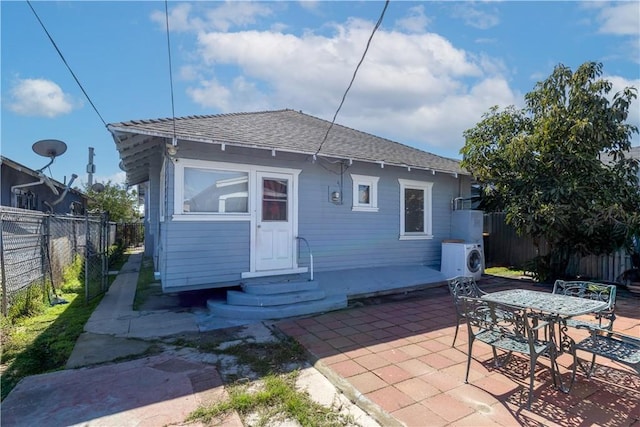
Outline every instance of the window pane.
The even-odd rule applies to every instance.
[[[185,167],[184,172],[184,195],[183,212],[224,213],[248,213],[248,172],[227,171],[193,168]]]
[[[358,187],[358,202],[361,204],[370,204],[370,186],[361,184]]]
[[[288,191],[288,180],[267,179],[263,179],[263,189],[262,212],[262,221],[287,221]]]
[[[409,233],[414,232],[424,232],[424,190],[418,189],[405,188],[404,194],[405,200],[405,232]]]

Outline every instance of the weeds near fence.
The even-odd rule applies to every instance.
[[[2,336],[2,353],[0,360],[2,374],[0,376],[0,399],[4,399],[20,380],[27,376],[58,370],[64,367],[87,321],[100,301],[101,296],[85,302],[84,282],[81,277],[83,270],[83,257],[77,257],[65,270],[63,274],[64,282],[57,288],[57,297],[67,303],[50,305],[41,286],[32,286],[24,290],[33,294],[26,296],[24,308],[18,309],[14,303],[11,308],[15,311],[14,315],[3,318],[1,322]],[[126,260],[126,255],[113,267],[119,269]]]
[[[15,319],[33,316],[41,313],[45,310],[46,306],[47,295],[42,286],[31,286],[17,292],[12,299],[12,303],[8,311],[7,318],[10,319]]]

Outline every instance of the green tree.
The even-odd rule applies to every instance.
[[[629,87],[609,97],[613,85],[602,77],[602,63],[586,62],[574,72],[566,66],[558,65],[547,79],[536,84],[534,90],[525,96],[526,108],[520,109],[511,106],[501,111],[494,106],[474,128],[466,130],[462,165],[472,173],[482,186],[492,209],[506,211],[506,220],[521,235],[531,236],[539,249],[543,238],[547,242],[548,253],[536,259],[540,280],[547,280],[563,276],[572,255],[605,254],[628,244],[632,235],[640,229],[640,189],[637,176],[638,162],[627,156],[633,134],[639,132],[637,127],[627,123],[630,104],[637,96],[637,89]]]
[[[109,215],[109,220],[116,222],[134,222],[139,221],[138,205],[137,200],[137,192],[134,190],[128,190],[125,185],[122,185],[108,181],[104,186],[103,191],[97,191],[93,188],[86,187],[85,191],[89,198],[88,207],[91,211],[107,212]]]

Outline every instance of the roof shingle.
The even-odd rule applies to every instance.
[[[175,132],[178,139],[195,141],[279,150],[311,155],[316,153],[332,122],[289,109],[284,110],[180,117],[175,119]],[[384,162],[384,164],[458,174],[469,174],[460,165],[458,160],[443,157],[383,138],[334,123],[318,155],[321,156],[370,162]],[[174,135],[174,122],[170,117],[150,120],[136,120],[109,124],[109,130],[117,132],[150,135],[172,139]]]

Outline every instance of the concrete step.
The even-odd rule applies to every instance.
[[[326,312],[342,309],[347,307],[347,300],[346,295],[333,295],[319,300],[309,301],[292,304],[276,306],[265,306],[261,307],[238,305],[231,305],[224,301],[216,300],[211,300],[207,301],[207,307],[212,315],[228,319],[258,320],[279,319]]]
[[[318,289],[314,290],[282,293],[276,294],[253,294],[237,291],[227,291],[227,304],[232,305],[255,306],[274,306],[298,303],[323,299],[325,295],[324,291]]]
[[[243,292],[256,295],[268,295],[279,294],[303,291],[311,291],[320,289],[317,281],[301,280],[295,280],[297,281],[275,282],[243,284],[242,287]]]

